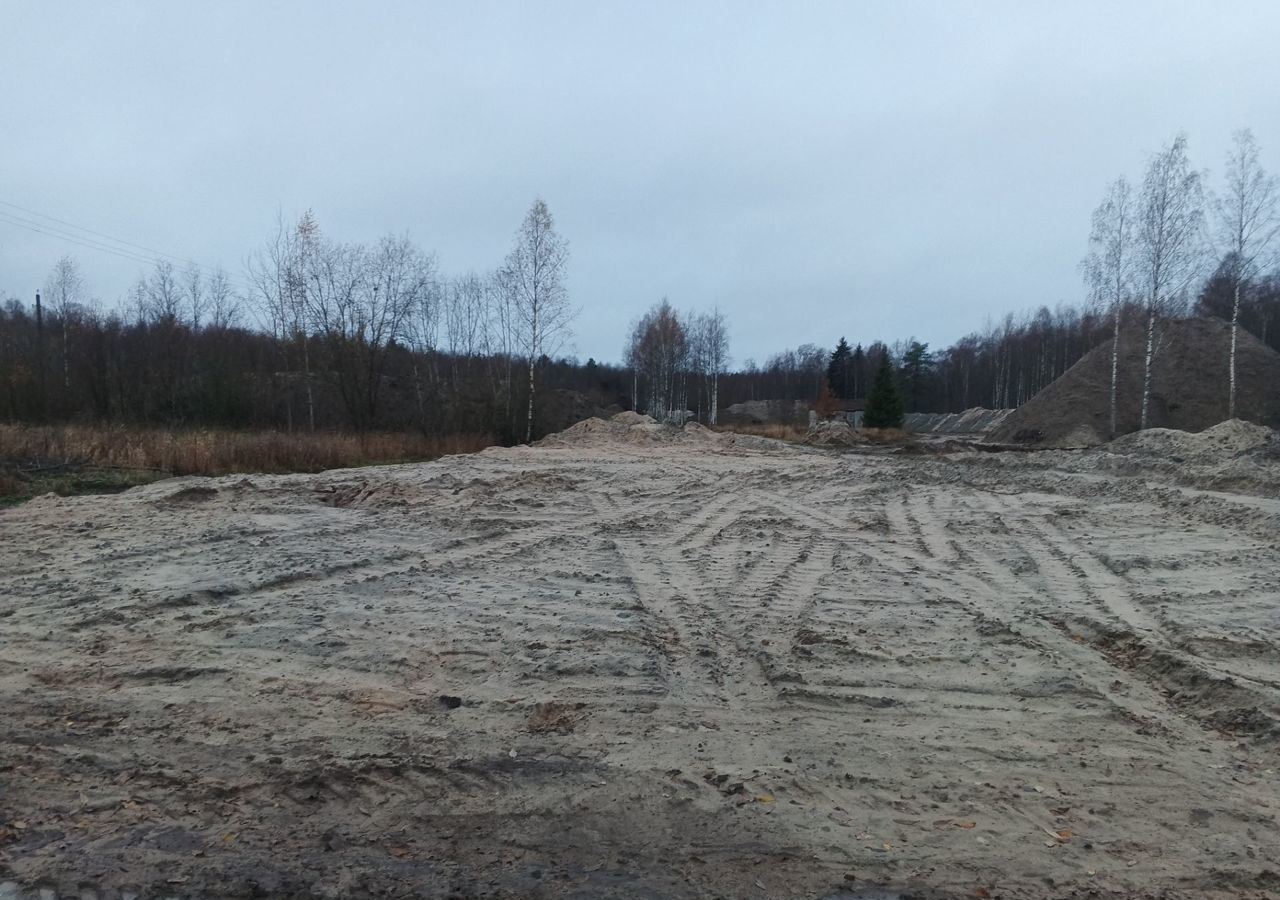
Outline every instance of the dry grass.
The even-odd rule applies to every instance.
[[[121,427],[0,425],[0,497],[22,496],[49,489],[70,493],[82,489],[115,489],[169,475],[220,475],[236,473],[270,473],[311,472],[370,464],[428,460],[451,454],[473,452],[494,443],[487,435],[456,435],[439,439],[413,433],[385,432],[361,434],[329,433],[291,433],[275,431],[173,430]],[[86,470],[94,473],[85,487],[78,487]]]

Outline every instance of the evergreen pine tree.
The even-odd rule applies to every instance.
[[[888,354],[882,354],[874,383],[869,393],[863,420],[865,426],[879,428],[900,428],[903,422],[903,403],[898,393],[893,369]]]
[[[928,346],[913,339],[904,354],[900,373],[907,406],[911,412],[919,412],[928,379],[932,375],[935,363],[932,353],[928,350]]]
[[[853,395],[850,374],[851,349],[842,335],[835,349],[831,354],[827,369],[827,381],[834,395],[841,399],[852,399]]]

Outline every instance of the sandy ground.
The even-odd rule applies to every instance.
[[[170,480],[109,498],[40,499],[0,515],[0,879],[59,891],[186,896],[889,897],[1276,896],[1279,891],[1280,500],[1198,490],[1152,476],[1058,465],[1064,455],[962,453],[946,457],[844,454],[757,444],[600,442],[494,451],[427,464],[301,476]]]

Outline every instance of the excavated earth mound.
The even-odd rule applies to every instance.
[[[1217,319],[1200,318],[1170,321],[1162,326],[1153,363],[1149,426],[1199,432],[1225,419],[1227,407],[1230,324]],[[1109,341],[1089,352],[1068,371],[1025,404],[1012,412],[989,437],[995,443],[1019,443],[1062,448],[1091,446],[1104,442],[1109,431],[1109,399],[1111,368],[1111,345]],[[1252,335],[1241,330],[1237,356],[1237,417],[1274,427],[1280,426],[1280,355]],[[1146,332],[1139,326],[1121,331],[1117,401],[1117,430],[1121,435],[1139,430],[1140,420]]]
[[[905,416],[903,429],[917,433],[959,435],[964,434],[985,434],[999,427],[1013,410],[1005,409],[988,409],[980,407],[974,407],[959,413],[910,413]]]
[[[1120,473],[1133,474],[1139,471],[1159,471],[1182,484],[1206,489],[1248,493],[1270,497],[1280,497],[1280,431],[1234,418],[1198,433],[1169,429],[1150,429],[1121,437],[1098,449],[1102,469]]]
[[[1120,437],[1110,443],[1107,448],[1114,452],[1150,454],[1175,461],[1215,462],[1244,455],[1274,456],[1276,448],[1280,448],[1280,431],[1238,419],[1232,419],[1218,424],[1202,432],[1194,433],[1173,429],[1153,428]]]
[[[784,449],[787,445],[781,441],[750,435],[716,432],[696,422],[688,422],[682,426],[659,423],[652,417],[631,411],[624,411],[608,419],[588,418],[560,432],[548,435],[535,443],[536,447],[563,448],[625,444],[644,445],[667,444],[690,444],[724,448],[759,450],[771,450]]]
[[[849,426],[847,422],[836,420],[818,422],[809,428],[804,443],[814,446],[827,447],[848,447],[866,444],[868,440],[865,435]]]
[[[1280,431],[1234,418],[1198,433],[1172,429],[1156,428],[1130,434],[1083,452],[1063,453],[1047,450],[1033,454],[1017,453],[975,454],[981,458],[999,458],[1001,465],[1017,465],[1031,455],[1061,471],[1084,474],[1091,478],[1120,475],[1145,479],[1155,478],[1200,491],[1223,492],[1266,498],[1280,498]],[[1280,511],[1271,499],[1259,508],[1276,509],[1271,531],[1280,526]]]

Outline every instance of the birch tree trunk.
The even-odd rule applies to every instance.
[[[710,424],[714,426],[718,420],[718,373],[713,371],[712,380],[712,386],[710,404]]]
[[[1146,347],[1144,357],[1144,371],[1140,423],[1140,430],[1147,430],[1149,417],[1149,402],[1152,374],[1152,365],[1154,353],[1154,339],[1156,319],[1156,308],[1154,300],[1149,307],[1146,334]]]
[[[1152,158],[1144,179],[1140,212],[1137,224],[1136,257],[1143,284],[1143,293],[1147,300],[1147,328],[1140,421],[1140,429],[1150,428],[1150,395],[1152,387],[1153,358],[1156,351],[1156,319],[1172,301],[1176,301],[1199,274],[1203,261],[1203,191],[1200,173],[1192,168],[1187,157],[1185,136],[1179,134],[1167,147]]]
[[[528,391],[527,422],[525,443],[531,443],[533,423],[535,390],[535,376],[536,358],[531,354],[529,359],[528,378]],[[538,322],[534,318],[532,344],[537,347],[538,337]]]
[[[304,363],[304,373],[308,411],[309,430],[315,431],[315,411],[313,389],[310,365],[309,342],[305,331],[302,336]]]
[[[568,243],[555,231],[553,219],[544,201],[537,198],[517,231],[515,244],[499,273],[499,280],[515,315],[527,337],[524,347],[529,366],[529,390],[526,424],[526,443],[532,440],[535,401],[537,359],[556,352],[557,345],[571,334],[570,323],[576,312],[569,306],[563,281],[568,255]]]
[[[1234,289],[1229,358],[1229,390],[1228,419],[1235,419],[1237,379],[1236,369],[1240,306],[1241,302],[1241,292],[1240,279],[1236,278]]]
[[[1113,440],[1117,435],[1117,395],[1120,328],[1120,304],[1117,303],[1113,311],[1113,329],[1110,390],[1110,436]]]
[[[1232,274],[1233,290],[1229,360],[1228,417],[1235,418],[1237,403],[1237,358],[1239,323],[1243,289],[1258,275],[1261,261],[1269,256],[1280,234],[1280,182],[1264,170],[1259,161],[1259,152],[1251,132],[1246,128],[1233,134],[1234,147],[1228,156],[1225,174],[1226,192],[1216,203],[1221,246],[1227,249]]]

